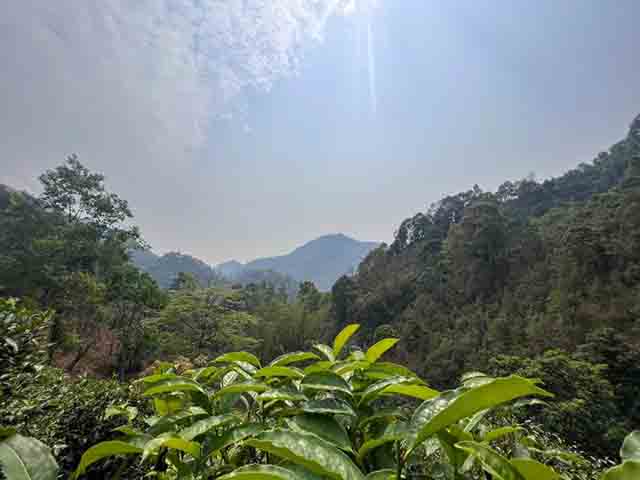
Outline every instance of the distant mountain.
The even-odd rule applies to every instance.
[[[246,284],[266,282],[289,286],[294,283],[309,280],[315,283],[318,288],[325,291],[329,290],[340,276],[351,273],[371,250],[377,247],[379,243],[358,241],[342,234],[324,235],[305,244],[285,255],[257,259],[244,264],[234,260],[223,263],[214,268],[202,261],[189,255],[174,252],[159,256],[148,250],[134,250],[130,252],[131,261],[142,270],[148,273],[164,288],[169,288],[179,272],[192,273],[202,286],[212,283],[218,283],[225,280]]]
[[[172,252],[159,256],[148,250],[133,250],[130,254],[131,261],[140,269],[146,272],[154,278],[162,288],[170,288],[174,280],[180,272],[190,273],[194,276],[201,286],[220,283],[222,279],[219,273],[214,269],[203,261],[192,256],[176,252]]]
[[[155,264],[159,261],[160,257],[149,250],[134,249],[129,252],[129,256],[132,263],[136,265],[140,270],[147,271]]]
[[[286,255],[256,259],[243,265],[235,261],[227,262],[218,266],[219,271],[235,272],[230,276],[227,272],[225,276],[236,278],[244,271],[265,271],[269,270],[285,274],[298,281],[311,280],[322,290],[329,290],[340,276],[352,272],[367,254],[380,243],[359,241],[342,234],[332,234],[320,237],[305,244]]]
[[[233,260],[220,264],[215,267],[218,272],[227,278],[236,280],[235,279],[242,273],[245,268],[243,264],[235,260]]]

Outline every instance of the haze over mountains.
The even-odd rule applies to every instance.
[[[153,276],[160,285],[166,288],[170,286],[173,279],[180,272],[192,273],[200,283],[205,285],[223,278],[247,284],[257,278],[265,278],[263,272],[275,272],[279,274],[278,281],[291,283],[310,280],[321,290],[329,290],[339,277],[352,272],[371,250],[379,246],[378,242],[359,241],[342,234],[329,234],[308,242],[285,255],[255,259],[245,264],[232,260],[213,267],[192,256],[174,252],[159,256],[149,251],[137,251],[132,253],[132,261],[140,268]]]

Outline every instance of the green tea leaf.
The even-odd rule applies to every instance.
[[[640,461],[640,431],[637,430],[627,435],[620,450],[620,456],[623,461],[629,460],[633,460]]]
[[[302,380],[300,386],[302,389],[334,392],[338,391],[350,395],[352,394],[349,384],[340,376],[330,371],[324,371],[308,374]]]
[[[254,377],[263,377],[267,378],[276,377],[285,377],[299,379],[305,377],[302,371],[298,369],[284,366],[268,366],[261,369],[254,373]]]
[[[16,434],[8,435],[8,429],[4,431],[5,436],[0,442],[0,469],[8,480],[54,480],[57,478],[58,466],[49,448],[37,439]]]
[[[448,392],[425,402],[415,411],[411,423],[417,427],[417,436],[407,453],[407,455],[419,444],[442,429],[451,425],[482,410],[494,407],[518,398],[532,395],[551,396],[553,395],[538,387],[534,381],[513,375],[508,377],[495,379],[490,382],[471,389],[460,392]]]
[[[347,451],[352,451],[351,441],[344,427],[331,416],[327,415],[306,413],[295,417],[289,421],[293,428],[311,433],[341,449]]]
[[[78,466],[72,477],[73,478],[77,478],[84,473],[89,466],[94,463],[105,458],[118,455],[129,454],[140,454],[145,450],[141,447],[125,441],[105,441],[97,444],[87,450],[82,456]]]
[[[348,341],[356,332],[360,328],[360,324],[349,324],[335,337],[333,345],[333,353],[334,359],[337,359],[343,348]]]
[[[383,354],[394,346],[399,340],[398,338],[388,338],[381,340],[372,346],[368,349],[365,355],[367,361],[371,363],[375,363]]]
[[[212,429],[238,421],[238,417],[231,414],[226,414],[224,415],[214,416],[202,419],[196,422],[190,426],[180,431],[178,435],[185,440],[192,440],[208,432]]]
[[[502,480],[529,480],[521,474],[517,468],[510,463],[510,461],[485,444],[471,441],[464,441],[456,444],[456,447],[465,451],[477,458],[480,462],[485,470],[497,479]]]
[[[277,430],[261,433],[257,437],[247,440],[246,444],[267,452],[304,467],[321,476],[338,480],[348,479],[353,480],[359,480],[364,478],[363,474],[348,456],[335,447],[313,435],[306,434],[285,430]]]
[[[307,352],[297,351],[299,352],[286,353],[278,357],[271,362],[268,366],[285,366],[294,363],[312,360],[318,360],[321,358],[319,356],[311,352]]]
[[[560,480],[561,476],[551,468],[535,460],[527,458],[515,458],[511,460],[511,464],[515,467],[526,480]]]
[[[279,466],[271,465],[262,465],[254,464],[241,467],[228,474],[218,477],[218,480],[300,480],[298,475],[291,471]]]
[[[259,369],[261,366],[259,359],[254,355],[248,352],[244,352],[231,352],[220,356],[215,359],[212,363],[226,363],[245,362]]]

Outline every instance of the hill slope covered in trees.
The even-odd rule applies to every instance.
[[[453,385],[458,374],[471,369],[528,369],[548,375],[564,361],[565,374],[570,362],[585,360],[606,366],[593,375],[605,377],[613,390],[599,399],[610,418],[618,418],[631,425],[640,422],[640,200],[640,116],[633,123],[626,138],[595,158],[562,176],[540,182],[529,179],[501,184],[496,192],[484,192],[479,187],[447,197],[405,221],[398,228],[393,244],[375,249],[360,265],[355,277],[342,277],[332,289],[333,310],[339,326],[352,322],[362,323],[372,332],[380,328],[395,330],[403,340],[404,358],[439,386]],[[615,437],[604,417],[599,426],[590,425],[594,430],[575,434],[583,440],[592,434],[591,442],[608,442],[595,434],[595,429]],[[533,358],[551,349],[563,349],[571,358],[549,356],[532,365],[518,357]]]

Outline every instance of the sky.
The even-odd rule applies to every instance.
[[[465,190],[476,184],[487,190],[534,173],[539,178],[559,175],[622,139],[632,119],[640,112],[640,3],[636,0],[456,0],[97,0],[6,0],[0,15],[0,182],[38,194],[37,176],[75,152],[86,166],[105,175],[107,188],[128,200],[144,236],[156,252],[182,251],[214,264],[231,259],[246,260],[284,253],[320,235],[341,232],[361,240],[390,241],[399,223],[445,195]]]

